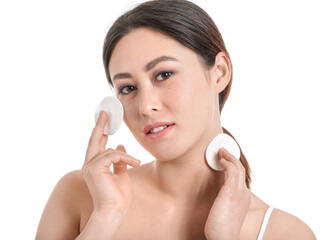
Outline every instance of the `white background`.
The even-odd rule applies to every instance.
[[[94,123],[94,112],[100,100],[111,93],[105,77],[101,57],[103,40],[109,27],[117,17],[136,3],[136,1],[35,1],[17,1],[0,2],[0,102],[1,106],[0,143],[0,185],[1,239],[33,239],[45,204],[54,186],[63,175],[82,166],[87,145]],[[197,1],[196,2],[212,16],[223,36],[234,67],[234,80],[231,94],[222,114],[222,123],[237,139],[247,157],[253,172],[252,191],[269,204],[298,216],[312,228],[318,239],[327,239],[326,220],[326,145],[327,123],[326,108],[327,99],[326,74],[327,39],[326,28],[327,17],[324,1],[252,1]],[[124,124],[117,134],[109,138],[108,147],[115,147],[119,143],[124,143],[128,153],[145,163],[154,159],[135,140]]]

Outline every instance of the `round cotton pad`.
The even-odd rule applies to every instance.
[[[215,170],[220,171],[224,170],[220,165],[218,162],[218,153],[219,149],[223,147],[224,148],[238,159],[240,158],[240,150],[238,146],[238,145],[233,138],[226,134],[222,133],[220,134],[219,134],[211,141],[206,150],[206,160],[208,164],[211,168]]]
[[[95,115],[95,122],[97,122],[101,110],[105,111],[108,115],[109,116],[109,120],[106,126],[105,125],[104,134],[107,135],[111,135],[115,133],[118,130],[123,119],[123,113],[124,113],[122,104],[121,103],[117,98],[113,96],[109,96],[109,97],[104,98],[97,108]]]

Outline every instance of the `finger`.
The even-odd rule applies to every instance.
[[[230,189],[234,189],[234,190],[238,188],[240,184],[240,177],[241,175],[236,166],[232,163],[223,158],[222,157],[219,161],[219,163],[225,170],[225,181],[224,185],[229,186],[228,188]]]
[[[109,116],[103,111],[101,111],[97,122],[96,125],[93,130],[89,141],[88,150],[87,148],[85,163],[89,162],[92,159],[100,152],[104,150],[107,142],[107,136],[102,133],[104,133],[104,129],[109,119]]]
[[[116,164],[118,165],[127,164],[131,166],[135,167],[139,166],[140,162],[140,161],[125,153],[118,151],[113,151],[106,155],[91,162],[91,164],[94,164],[102,166],[109,167],[112,165],[110,164]]]
[[[126,149],[125,149],[124,145],[120,144],[116,147],[116,150],[122,152],[126,154],[126,155],[132,157],[126,153]],[[132,158],[137,165],[135,166],[140,166],[138,165],[142,162],[140,160],[136,159],[133,157]],[[124,166],[126,167],[122,170],[126,170],[125,169],[127,170],[127,166]],[[114,167],[117,166],[119,165],[118,164],[114,164]],[[116,168],[118,169],[120,167]]]
[[[127,164],[133,167],[136,167],[140,165],[141,161],[132,157],[129,155],[125,153],[118,151],[111,153],[114,155],[120,156],[122,158],[113,158],[112,161],[113,164]]]
[[[242,187],[245,183],[246,178],[245,171],[245,170],[242,164],[239,163],[239,166],[236,164],[232,162],[225,159],[226,158],[221,158],[219,161],[220,165],[225,169],[225,179],[226,183],[227,181],[234,185],[236,187]]]
[[[107,135],[103,135],[100,139],[99,152],[100,153],[105,151],[106,149],[106,148],[108,137]]]
[[[242,180],[241,183],[243,183],[243,179],[243,178],[247,178],[246,177],[245,169],[240,160],[239,160],[233,155],[224,148],[223,148],[219,150],[218,155],[227,161],[228,161],[236,166],[237,170],[237,174],[239,174],[239,178]],[[233,174],[232,172],[231,174]]]
[[[232,162],[228,161],[224,158],[222,158],[219,161],[219,165],[220,163],[221,167],[223,167],[226,172],[227,176],[237,175],[237,168]]]
[[[121,144],[119,144],[116,148],[116,150],[111,148],[109,148],[98,154],[96,158],[98,159],[102,158],[107,155],[113,152],[118,151],[123,153],[133,158],[132,156],[126,154],[126,150],[124,146]]]
[[[114,175],[115,174],[127,173],[128,172],[127,169],[127,164],[113,164]],[[126,153],[126,150],[124,146],[122,145],[118,145],[116,148],[117,151],[120,151]]]
[[[124,145],[120,144],[116,147],[116,150],[126,153],[126,149],[125,149]]]
[[[92,161],[86,164],[85,163],[82,169],[83,173],[84,174],[94,176],[105,173],[110,173],[110,167],[113,163],[114,164],[120,165],[125,164],[131,165],[133,167],[137,167],[140,163],[140,161],[124,153],[117,151],[115,152],[111,152],[111,154],[106,155],[100,158],[96,158],[92,160]]]
[[[218,157],[220,158],[218,159],[223,158],[228,161],[229,161],[238,166],[239,165],[241,165],[240,161],[233,155],[227,150],[224,148],[220,148],[218,152]]]
[[[127,168],[127,164],[113,164],[114,175],[115,174],[117,174],[128,173]]]
[[[100,159],[106,156],[111,154],[113,152],[117,151],[117,150],[110,148],[109,148],[105,150],[96,155],[96,158],[94,158],[87,163],[91,163],[93,161],[97,161],[97,159]],[[129,157],[133,158],[134,159],[133,157],[127,154],[125,149],[122,145],[119,145],[117,146],[119,151],[118,152],[125,154]]]

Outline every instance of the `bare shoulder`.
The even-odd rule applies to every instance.
[[[53,194],[57,192],[61,192],[60,196],[64,199],[63,200],[69,201],[73,201],[75,206],[76,204],[75,200],[79,200],[80,201],[86,198],[87,198],[91,197],[87,186],[83,176],[81,170],[76,170],[71,172],[70,172],[65,175],[60,179],[55,188],[53,192]]]
[[[283,211],[279,209],[274,209],[269,220],[265,234],[263,239],[285,239],[290,240],[294,239],[299,240],[303,239],[304,240],[312,240],[316,239],[314,234],[310,227],[297,217],[293,215]]]
[[[63,176],[60,180],[58,184],[59,186],[60,182],[63,186],[63,187],[67,187],[71,190],[78,190],[79,194],[80,192],[80,190],[84,190],[88,189],[81,170],[77,170],[70,172]],[[83,193],[85,194],[86,193],[82,191],[82,193]],[[88,194],[88,191],[87,192]]]
[[[70,207],[75,208],[76,212],[79,216],[84,207],[90,204],[89,203],[93,201],[89,191],[88,187],[85,181],[81,170],[76,170],[71,172],[70,172],[63,176],[59,181],[53,192],[58,192],[60,196],[57,196],[63,199],[61,200]]]
[[[294,240],[292,239],[301,240],[312,240],[316,238],[310,227],[297,217],[279,209],[274,208],[270,216],[263,238],[265,240],[270,240],[274,239],[283,240]],[[248,214],[242,227],[243,232],[241,232],[244,239],[256,239],[260,230],[264,218],[269,205],[262,200],[253,193],[251,191],[251,205]]]
[[[81,210],[84,202],[89,200],[91,196],[90,195],[86,184],[80,170],[76,170],[65,175],[59,180],[51,194],[42,214],[37,232],[36,239],[66,239],[76,237],[79,232]]]

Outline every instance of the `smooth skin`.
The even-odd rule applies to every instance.
[[[121,144],[115,149],[106,149],[108,138],[103,132],[106,123],[111,119],[102,111],[92,134],[82,170],[71,172],[61,179],[51,195],[42,215],[37,233],[36,239],[210,239],[256,239],[258,235],[263,218],[268,206],[247,188],[245,182],[245,170],[239,161],[225,149],[220,149],[218,153],[220,163],[226,171],[218,172],[211,169],[205,162],[205,149],[213,138],[222,131],[218,106],[218,95],[229,83],[231,76],[231,68],[229,60],[223,52],[217,54],[215,65],[209,69],[204,65],[196,54],[173,39],[150,29],[140,28],[129,33],[120,40],[113,51],[109,68],[111,77],[116,79],[114,83],[118,99],[122,102],[124,109],[124,121],[140,144],[155,157],[155,161],[141,165],[139,161],[128,154]],[[275,239],[316,239],[310,228],[298,218],[276,208],[272,213],[264,236],[264,240]],[[159,121],[173,122],[174,126],[165,136],[155,140],[149,139],[143,131],[145,125]],[[172,57],[167,60],[152,62],[163,56]],[[111,164],[114,170],[110,173]]]

